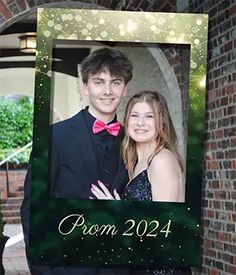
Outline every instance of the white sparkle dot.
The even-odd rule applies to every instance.
[[[198,45],[200,42],[200,40],[199,39],[195,39],[194,42],[194,44]]]
[[[103,18],[99,20],[99,24],[104,24],[105,22],[105,18],[104,20]]]
[[[81,21],[82,20],[82,16],[80,15],[76,15],[75,18],[76,21]]]
[[[55,30],[60,30],[58,31],[62,30],[62,25],[60,24],[58,24],[54,26]]]
[[[119,24],[119,26],[118,26],[121,31],[124,27],[124,25],[123,24]]]
[[[47,37],[49,37],[51,33],[50,34],[50,30],[49,32],[48,30],[44,32],[44,36]]]
[[[93,24],[91,23],[89,23],[85,26],[90,30],[93,28]]]
[[[197,69],[197,63],[193,62],[191,64],[191,68],[195,69],[196,67]]]
[[[73,19],[73,15],[72,14],[68,14],[67,17],[67,19],[71,21]]]
[[[160,33],[160,29],[158,28],[154,25],[153,26],[152,24],[151,29],[155,34],[159,34]]]
[[[173,36],[175,36],[176,33],[174,31],[170,31],[170,35]]]
[[[136,28],[137,30],[137,25],[134,21],[130,20],[128,20],[128,23],[127,30],[131,32],[135,30]]]
[[[200,19],[196,21],[197,25],[201,25],[202,23],[202,19],[201,21]]]
[[[82,31],[81,31],[84,36],[87,36],[88,34],[88,30],[86,29],[82,29]]]
[[[152,15],[150,13],[146,13],[148,14],[145,14],[145,18],[151,23],[155,23],[156,22],[156,18]]]
[[[158,28],[154,25],[152,25],[150,29],[153,31],[154,31]]]
[[[54,21],[50,20],[48,22],[48,26],[50,27],[54,26]]]
[[[66,14],[62,14],[61,18],[64,22],[67,18],[67,15]]]
[[[124,31],[120,31],[120,35],[123,36],[124,36],[126,32]]]
[[[188,207],[188,211],[190,211],[190,207]]]
[[[103,38],[107,37],[108,33],[105,31],[104,30],[101,34],[101,35]]]

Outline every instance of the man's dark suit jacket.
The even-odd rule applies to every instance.
[[[70,198],[74,197],[78,198],[87,199],[91,194],[91,184],[97,182],[98,178],[97,164],[90,133],[85,121],[83,111],[81,111],[71,118],[55,124],[51,128],[51,146],[49,166],[50,182],[50,188],[52,196],[64,198]],[[102,269],[86,268],[52,267],[46,266],[42,267],[38,266],[32,266],[31,268],[32,274],[92,274],[129,274],[129,270],[117,269]],[[30,204],[31,176],[31,169],[30,166],[25,180],[24,193],[24,199],[21,208],[21,218],[26,246],[26,250],[27,252],[29,234]],[[116,156],[119,158],[119,162],[117,174],[113,183],[110,183],[110,191],[115,188],[119,191],[124,188],[128,180],[128,176],[122,160],[121,156]],[[119,141],[118,145],[119,147],[122,140],[122,135],[119,135]]]
[[[97,168],[97,162],[91,138],[91,134],[86,124],[83,110],[71,118],[53,125],[51,129],[51,150],[49,171],[51,176],[50,182],[52,195],[56,197],[70,197],[83,198],[85,199],[91,196],[91,184],[96,184],[99,178]],[[108,183],[110,190],[114,190],[116,188],[119,192],[124,188],[128,181],[128,176],[121,156],[112,156],[120,159],[119,160],[118,171],[114,178],[115,178],[114,182]],[[120,147],[123,135],[119,135],[117,138],[119,139],[118,146]]]

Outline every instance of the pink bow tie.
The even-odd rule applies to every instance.
[[[101,121],[97,119],[96,119],[93,125],[92,129],[94,134],[96,134],[104,130],[107,130],[108,133],[114,136],[117,136],[120,130],[121,126],[120,122],[110,123],[112,124],[107,125]]]

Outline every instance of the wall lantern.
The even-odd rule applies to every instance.
[[[19,37],[20,43],[20,51],[24,53],[36,53],[36,34],[32,34],[32,33],[30,34],[25,34]]]

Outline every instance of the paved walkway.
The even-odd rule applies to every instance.
[[[9,236],[10,238],[6,244],[3,255],[3,265],[5,269],[5,275],[26,275],[30,274],[27,263],[25,253],[25,249],[24,245],[22,229],[21,224],[6,224],[4,228],[4,235]]]

